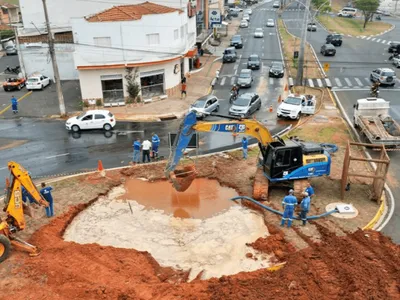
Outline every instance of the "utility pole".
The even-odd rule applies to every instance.
[[[59,72],[56,57],[54,46],[54,39],[51,32],[50,23],[48,15],[46,0],[42,0],[43,4],[45,18],[48,35],[49,50],[52,62],[54,76],[54,80],[56,85],[56,89],[59,102],[60,113],[61,117],[65,116],[66,112],[62,90],[61,86]]]
[[[310,9],[311,0],[306,0],[305,8],[304,13],[303,24],[301,28],[301,37],[299,53],[298,61],[298,65],[296,81],[296,85],[299,86],[303,85],[303,78],[304,58],[306,41],[307,33],[307,26],[309,9]]]

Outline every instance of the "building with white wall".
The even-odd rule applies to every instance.
[[[81,0],[52,0],[47,2],[47,6],[50,23],[55,39],[55,51],[61,80],[75,80],[79,79],[78,72],[75,68],[74,59],[75,44],[73,39],[71,18],[81,18],[85,16],[97,13],[117,5],[126,4],[138,4],[143,3],[143,0],[109,0],[105,1]],[[54,77],[51,61],[48,54],[48,40],[44,14],[42,0],[19,0],[19,6],[22,16],[23,26],[18,29],[20,52],[20,65],[26,75],[36,72],[40,72],[53,79]],[[187,0],[168,0],[168,7],[180,9],[187,11],[189,6]],[[165,0],[154,0],[152,3],[165,4]]]
[[[82,95],[82,99],[103,99],[106,104],[123,102],[128,95],[126,88],[126,68],[133,68],[138,71],[138,82],[141,88],[141,95],[143,99],[147,99],[171,94],[178,89],[182,76],[189,71],[189,59],[196,54],[196,22],[195,13],[191,13],[188,9],[180,9],[147,2],[141,4],[116,6],[99,13],[82,18],[75,18],[71,19],[75,49],[74,56],[75,66],[78,71]]]

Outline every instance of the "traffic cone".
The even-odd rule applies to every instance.
[[[288,91],[288,85],[286,83],[284,90],[284,91]]]
[[[272,105],[270,105],[269,110],[269,112],[273,112],[273,109]]]
[[[279,95],[278,99],[278,103],[281,103],[282,99],[281,95]]]
[[[101,160],[98,160],[98,169],[97,171],[101,173],[99,174],[103,177],[105,177],[105,171]]]

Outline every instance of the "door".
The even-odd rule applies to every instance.
[[[87,115],[82,118],[80,123],[79,125],[81,129],[93,129],[94,126],[93,121],[93,115],[91,114],[89,115]]]
[[[94,117],[94,122],[93,120],[94,128],[101,129],[102,129],[105,123],[106,119],[106,117],[104,115],[100,114],[95,114]]]
[[[254,113],[256,109],[256,104],[255,106],[256,102],[256,98],[254,96],[250,102],[249,114],[250,114]]]

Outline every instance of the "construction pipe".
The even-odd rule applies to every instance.
[[[229,200],[235,201],[244,199],[249,201],[261,207],[270,212],[283,216],[283,212],[281,212],[263,204],[254,199],[250,197],[244,196],[237,196],[232,198]],[[307,220],[313,220],[321,218],[329,215],[333,213],[337,213],[338,211],[336,208],[332,210],[324,213],[320,215],[311,216],[307,216]],[[293,217],[293,219],[297,220],[301,220],[300,217]]]

